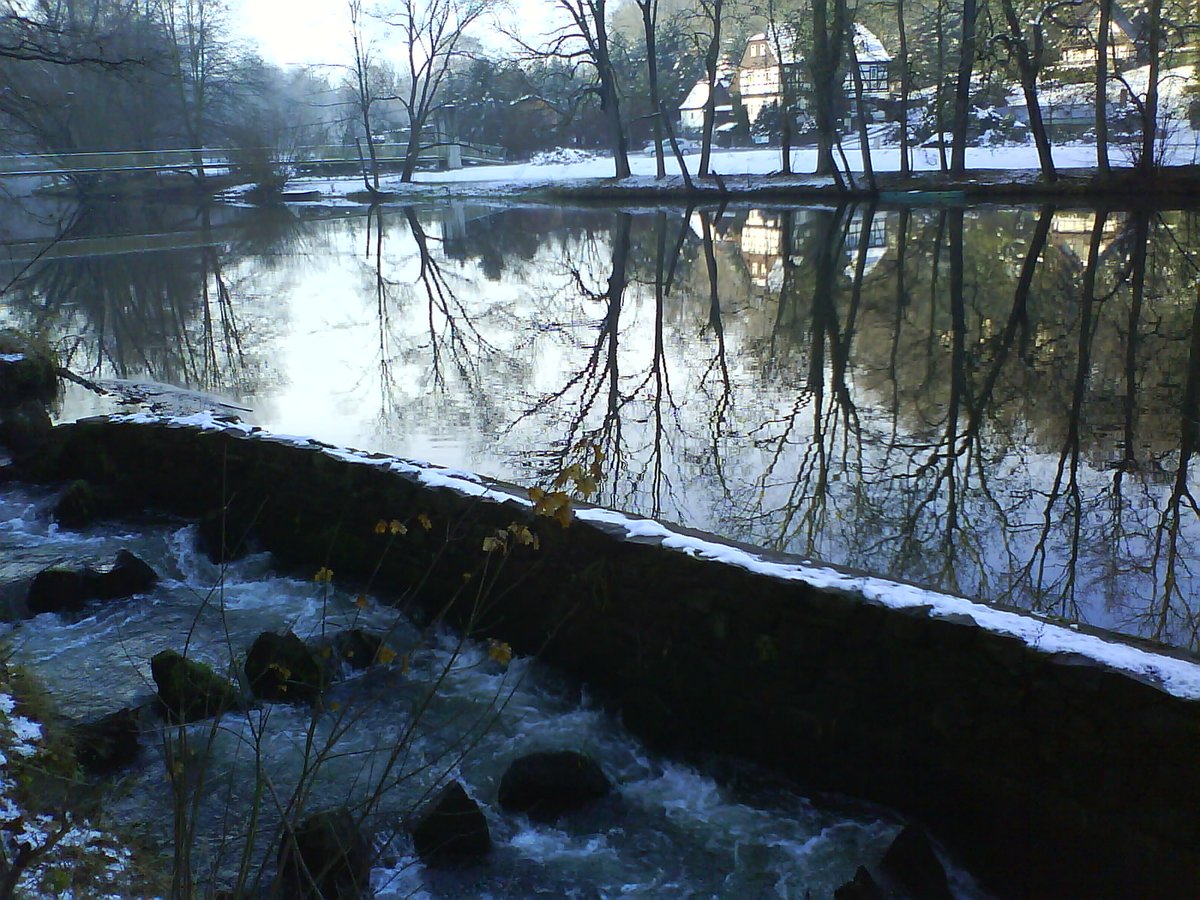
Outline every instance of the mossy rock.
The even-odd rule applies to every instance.
[[[14,406],[28,400],[33,400],[48,403],[57,396],[57,364],[48,348],[38,346],[30,339],[13,330],[2,330],[0,334],[0,406]]]
[[[359,628],[354,628],[339,633],[332,639],[332,653],[340,663],[344,663],[357,670],[365,669],[379,661],[381,652],[387,649],[383,638]]]
[[[158,697],[169,719],[176,722],[185,723],[212,717],[241,707],[237,691],[229,681],[216,674],[209,665],[191,660],[172,650],[163,650],[151,658],[151,671],[158,690]]]
[[[50,417],[43,403],[35,399],[26,399],[10,407],[4,408],[0,404],[0,444],[6,447],[19,462],[38,455],[48,444],[52,426]]]
[[[70,529],[82,529],[93,523],[99,515],[100,505],[95,491],[87,480],[77,479],[69,484],[57,501],[52,513],[54,521],[61,526]]]

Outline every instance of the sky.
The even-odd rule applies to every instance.
[[[281,66],[348,63],[353,55],[349,35],[349,19],[345,0],[230,0],[231,23],[237,36],[257,45],[264,60]],[[511,0],[507,6],[498,8],[494,18],[475,31],[477,37],[497,47],[508,45],[499,33],[501,27],[536,35],[545,32],[553,6],[553,0]]]

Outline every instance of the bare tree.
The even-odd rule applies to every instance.
[[[566,14],[568,23],[559,28],[552,37],[549,46],[540,52],[523,44],[527,50],[565,62],[573,68],[580,65],[590,66],[595,71],[595,82],[589,90],[597,96],[607,125],[606,132],[614,163],[616,178],[629,177],[628,138],[621,112],[621,93],[608,30],[609,11],[606,0],[550,0],[554,7]]]
[[[705,70],[708,90],[703,112],[701,155],[698,172],[702,176],[710,174],[711,152],[712,139],[715,122],[717,75],[720,58],[721,29],[724,15],[724,0],[699,0],[700,13],[707,36],[707,44],[704,51]]]
[[[840,181],[833,155],[837,129],[837,108],[842,93],[840,76],[848,27],[848,16],[845,0],[812,0],[812,21],[813,25],[809,65],[812,87],[813,109],[818,138],[816,174],[833,175]]]
[[[403,64],[400,71],[406,87],[397,98],[408,115],[410,130],[402,172],[402,181],[411,183],[421,151],[454,136],[441,135],[427,143],[426,134],[436,116],[448,107],[442,88],[455,63],[464,56],[464,33],[490,8],[491,0],[397,0],[396,5],[382,17],[385,22],[399,31],[404,47]]]
[[[217,93],[221,80],[229,76],[231,49],[221,35],[227,10],[224,0],[162,0],[158,8],[168,39],[170,73],[179,107],[179,117],[187,147],[192,150],[197,177],[202,178],[204,174],[202,152],[213,117]]]
[[[356,111],[364,132],[364,137],[370,162],[369,174],[363,159],[365,185],[369,191],[379,191],[379,165],[374,136],[375,132],[372,116],[375,104],[380,97],[378,70],[374,63],[371,44],[364,26],[364,14],[362,0],[347,0],[354,57],[352,70]],[[360,143],[359,150],[361,156],[362,149]]]
[[[1000,0],[1006,29],[996,35],[995,40],[1006,52],[1008,58],[1016,67],[1026,104],[1030,127],[1037,149],[1043,175],[1049,181],[1055,181],[1057,177],[1049,136],[1043,119],[1038,91],[1038,79],[1044,64],[1046,54],[1044,20],[1059,4],[1053,4],[1030,18],[1028,9],[1018,8],[1014,0]]]
[[[958,174],[965,172],[965,157],[972,77],[975,63],[978,8],[977,0],[963,0],[961,34],[952,128],[953,142],[951,156],[951,171]]]

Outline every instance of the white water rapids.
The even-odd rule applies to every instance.
[[[188,742],[209,760],[198,809],[192,862],[198,878],[221,886],[236,876],[256,783],[265,790],[255,846],[265,847],[278,827],[277,807],[291,796],[307,758],[327,748],[303,804],[309,811],[378,797],[367,820],[379,853],[372,883],[379,897],[801,897],[827,898],[863,864],[875,865],[899,828],[894,818],[862,805],[822,806],[751,772],[716,780],[701,770],[652,754],[582,692],[533,659],[517,657],[503,667],[482,644],[418,626],[392,608],[338,587],[275,572],[266,553],[249,557],[221,571],[195,550],[195,526],[168,521],[96,526],[81,532],[62,531],[50,522],[51,493],[12,485],[0,488],[0,601],[20,597],[34,573],[52,564],[108,563],[125,546],[158,570],[161,583],[147,596],[92,605],[76,620],[49,614],[3,626],[0,635],[16,661],[34,672],[67,717],[89,719],[151,698],[150,657],[172,648],[233,673],[258,633],[291,629],[306,640],[353,625],[388,634],[396,661],[338,679],[322,712],[275,703],[187,727]],[[577,748],[594,757],[615,785],[613,796],[549,826],[503,811],[495,801],[499,781],[509,762],[526,752]],[[484,810],[496,845],[488,864],[458,872],[433,871],[418,860],[403,825],[433,784],[451,777],[461,780]],[[180,739],[179,729],[164,727],[144,737],[139,763],[118,779],[107,807],[108,819],[171,856],[172,805],[163,747]]]

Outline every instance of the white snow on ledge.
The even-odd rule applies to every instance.
[[[24,353],[2,353],[0,356],[0,362],[5,363],[14,363],[22,361],[26,358]]]
[[[1016,637],[1043,654],[1075,654],[1159,686],[1168,693],[1185,700],[1200,700],[1200,664],[1150,651],[1039,619],[1033,615],[1003,610],[956,596],[874,576],[854,574],[826,565],[805,562],[787,563],[770,561],[757,554],[719,541],[684,534],[660,522],[602,508],[579,508],[575,514],[580,521],[623,528],[627,537],[658,540],[663,547],[778,579],[802,582],[815,588],[849,592],[894,609],[927,607],[930,617],[967,616],[986,631]],[[424,484],[498,502],[514,501],[531,506],[530,500],[502,489],[489,487],[478,475],[380,454],[326,445],[313,438],[272,434],[254,426],[205,412],[183,417],[165,417],[142,413],[107,417],[117,423],[158,424],[237,433],[247,437],[317,450],[342,461],[376,466],[417,478]]]

